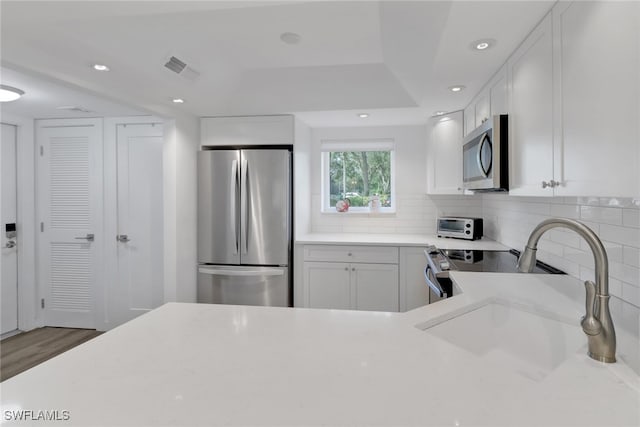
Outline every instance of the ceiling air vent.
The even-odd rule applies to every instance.
[[[57,110],[71,111],[75,112],[88,113],[94,113],[94,111],[82,107],[74,106],[59,106],[61,107],[56,107]]]
[[[189,80],[193,81],[197,79],[200,75],[200,73],[194,69],[188,66],[185,62],[174,56],[170,56],[168,61],[163,65],[168,69],[181,76]]]

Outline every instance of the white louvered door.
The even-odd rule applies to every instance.
[[[37,141],[39,152],[37,169],[38,179],[38,208],[40,225],[39,242],[39,270],[38,281],[42,291],[44,311],[44,325],[51,326],[86,328],[95,328],[96,309],[101,301],[98,289],[98,270],[102,240],[101,202],[102,198],[102,121],[98,119],[77,119],[73,120],[38,120],[37,131]]]

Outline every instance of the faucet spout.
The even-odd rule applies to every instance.
[[[581,324],[585,333],[588,337],[589,349],[588,353],[590,357],[596,360],[609,363],[615,362],[616,339],[615,331],[608,304],[610,296],[608,290],[608,259],[606,251],[601,241],[593,231],[583,223],[571,219],[561,218],[553,218],[544,221],[534,228],[530,235],[527,243],[518,261],[518,271],[530,273],[534,268],[536,261],[537,244],[544,233],[550,229],[559,227],[571,229],[584,238],[593,253],[595,265],[595,284],[590,281],[585,282],[586,296],[586,314],[582,319]]]

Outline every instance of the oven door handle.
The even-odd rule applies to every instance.
[[[448,296],[447,294],[438,283],[436,278],[433,276],[435,280],[430,280],[430,275],[433,275],[431,267],[427,266],[424,271],[424,275],[426,283],[437,296],[441,298],[447,298]]]

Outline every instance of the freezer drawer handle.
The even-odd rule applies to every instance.
[[[237,270],[221,269],[201,267],[198,270],[200,273],[213,275],[230,276],[280,276],[284,275],[284,269],[280,269],[246,270]]]

